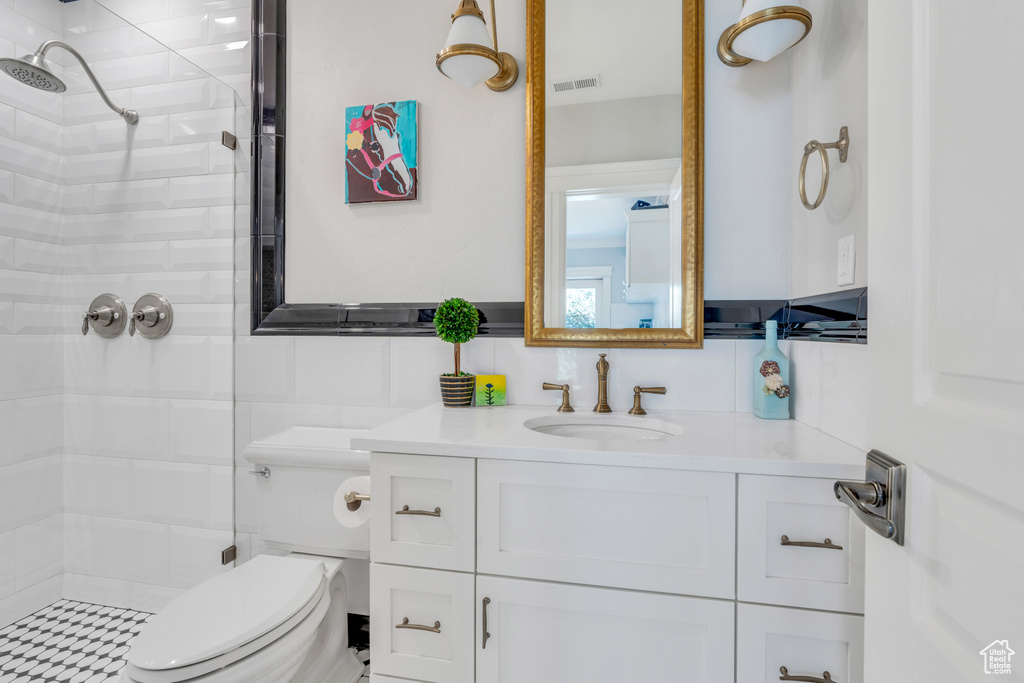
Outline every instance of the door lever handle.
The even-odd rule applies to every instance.
[[[900,545],[904,544],[906,470],[904,464],[877,450],[871,450],[866,457],[866,482],[846,481],[835,481],[834,492],[836,499],[850,507],[858,518],[874,532]]]
[[[851,485],[856,482],[835,481],[834,492],[837,499],[852,508],[854,512],[867,526],[887,540],[893,538],[895,534],[895,526],[885,518],[869,510],[856,494]]]

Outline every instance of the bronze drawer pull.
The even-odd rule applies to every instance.
[[[832,543],[831,539],[827,538],[823,542],[803,541],[791,541],[787,535],[783,535],[781,538],[780,545],[785,546],[793,546],[819,548],[827,549],[842,550],[844,547]],[[821,679],[813,679],[817,681]]]
[[[811,676],[790,676],[788,673],[787,667],[781,665],[780,670],[781,675],[778,679],[782,681],[796,681],[808,683],[836,683],[831,677],[830,673],[827,671],[823,672],[822,678]]]
[[[396,629],[408,629],[432,632],[433,633],[441,633],[440,627],[441,625],[439,621],[435,621],[433,627],[425,625],[414,624],[410,624],[407,617],[402,619],[402,623],[395,626]]]
[[[486,645],[487,641],[491,636],[487,629],[487,607],[491,601],[489,597],[484,597],[482,601],[483,605],[482,612],[482,629],[483,633],[482,640],[482,649],[486,649]]]
[[[441,509],[437,506],[433,511],[421,510],[410,510],[409,506],[405,505],[401,510],[395,512],[396,515],[415,515],[424,516],[441,517]]]

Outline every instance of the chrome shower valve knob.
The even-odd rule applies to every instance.
[[[134,336],[137,330],[141,336],[151,339],[157,339],[167,335],[173,323],[173,310],[169,301],[161,295],[149,293],[143,296],[137,301],[130,316],[129,329],[129,335]]]
[[[142,326],[151,327],[155,326],[159,321],[166,318],[166,313],[159,312],[157,309],[151,306],[147,306],[132,313],[129,324],[129,332],[130,336],[134,336],[137,323]]]
[[[125,328],[126,308],[124,302],[113,294],[105,293],[95,298],[87,311],[83,312],[82,334],[87,336],[90,326],[98,336],[104,338],[111,338],[119,336]]]

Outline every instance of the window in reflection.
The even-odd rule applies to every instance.
[[[582,283],[578,284],[570,282],[566,289],[566,322],[565,327],[577,329],[586,328],[597,328],[597,288],[589,287]]]

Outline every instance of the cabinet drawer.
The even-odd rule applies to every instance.
[[[748,683],[776,683],[784,678],[780,668],[785,667],[789,676],[824,678],[824,672],[829,672],[830,678],[838,683],[863,683],[863,617],[853,615],[835,614],[740,603],[737,610],[737,681]]]
[[[477,614],[476,653],[477,683],[734,683],[734,602],[727,601],[482,576],[477,578]],[[488,637],[485,648],[482,635],[485,608]]]
[[[374,516],[370,529],[371,560],[379,562],[466,571],[474,570],[475,504],[475,463],[474,459],[373,453],[371,457],[371,481]]]
[[[474,576],[470,574],[373,564],[370,571],[371,613],[371,662],[374,673],[408,678],[435,683],[472,683],[474,666]],[[437,631],[409,628],[417,625],[435,629]]]
[[[735,484],[731,474],[487,460],[478,462],[478,571],[484,573],[682,594],[729,598],[734,596]]]
[[[738,596],[740,600],[848,612],[863,613],[864,591],[864,527],[846,506],[835,500],[832,479],[825,479],[748,475],[740,475],[739,480],[738,527]],[[822,543],[828,538],[837,549],[783,544],[783,535],[792,543]]]

